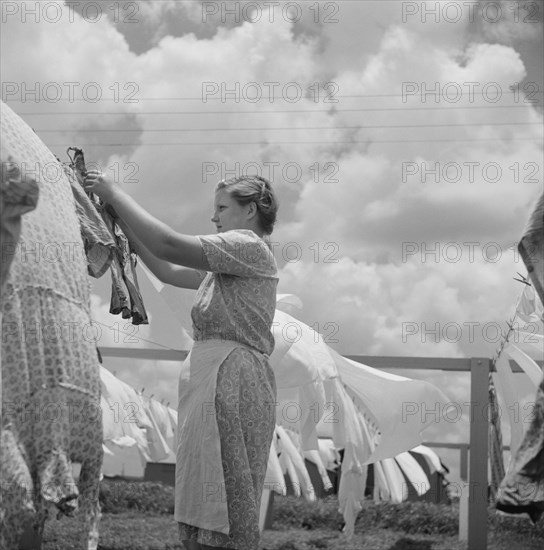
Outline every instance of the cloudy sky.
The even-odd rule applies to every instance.
[[[342,354],[450,357],[494,356],[501,340],[498,331],[512,317],[522,286],[512,278],[527,271],[514,248],[542,186],[543,2],[486,2],[421,2],[348,0],[331,2],[204,2],[189,0],[45,3],[35,12],[35,2],[2,2],[2,99],[22,116],[61,160],[68,146],[82,147],[88,163],[96,162],[152,213],[182,233],[204,234],[216,231],[211,222],[214,183],[226,176],[258,172],[271,180],[282,205],[273,240],[280,273],[279,292],[296,294],[304,304],[297,317],[323,334],[326,342]],[[192,291],[168,291],[176,315],[139,271],[143,296],[152,323],[135,328],[109,313],[110,276],[93,281],[93,318],[104,324],[99,345],[187,348]],[[175,404],[177,388],[177,364],[165,362],[108,360],[105,364],[126,382]],[[431,379],[455,400],[468,400],[468,376],[418,371],[409,375]],[[465,441],[469,434],[451,427],[429,431],[429,439]],[[532,389],[520,380],[520,396],[529,400]]]

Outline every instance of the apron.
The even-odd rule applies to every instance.
[[[195,341],[192,349],[182,365],[179,381],[178,426],[178,441],[176,463],[175,520],[193,526],[226,534],[229,533],[227,500],[222,463],[220,438],[215,409],[216,382],[219,368],[233,350],[238,347],[246,347],[254,353],[258,351],[236,341],[215,339]]]

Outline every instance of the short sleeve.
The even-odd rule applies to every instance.
[[[261,239],[251,230],[232,230],[217,234],[198,236],[212,272],[228,274],[243,277],[254,277],[277,278],[277,269],[275,260],[272,252],[265,242]]]

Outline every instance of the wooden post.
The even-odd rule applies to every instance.
[[[469,515],[468,504],[469,501],[468,496],[468,460],[469,444],[459,444],[460,464],[461,491],[459,497],[459,528],[458,532],[460,541],[468,542],[468,513]]]
[[[460,478],[466,482],[468,478],[468,459],[469,445],[465,444],[460,444],[459,448],[460,452]]]
[[[490,366],[490,360],[486,358],[471,358],[471,365],[470,440],[468,483],[468,541],[467,550],[485,550],[487,546],[487,518],[488,496],[488,478],[487,474],[488,462],[488,390]]]

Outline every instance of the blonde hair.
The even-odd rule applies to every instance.
[[[244,206],[253,202],[256,204],[258,215],[258,220],[263,232],[269,235],[272,233],[276,219],[279,206],[276,196],[269,181],[263,177],[255,175],[256,176],[242,176],[220,181],[216,186],[216,192],[224,188],[240,205]]]

